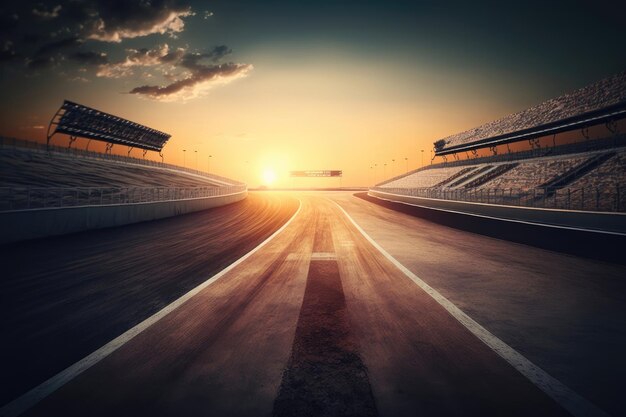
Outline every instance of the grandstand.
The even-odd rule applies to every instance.
[[[53,117],[48,130],[46,145],[16,139],[0,138],[0,212],[63,207],[119,205],[140,203],[163,202],[209,197],[225,196],[246,191],[245,184],[222,177],[163,163],[111,154],[111,148],[116,144],[145,150],[160,152],[171,135],[125,119],[85,106],[65,100]],[[105,154],[70,147],[77,137],[106,142]],[[57,134],[69,135],[69,147],[52,146],[49,141]]]
[[[523,111],[470,130],[435,141],[435,155],[443,158],[444,162],[431,165],[381,183],[372,189],[393,194],[484,203],[592,211],[626,211],[626,136],[618,132],[626,119],[626,71],[617,75]],[[582,139],[557,145],[556,134],[571,133],[580,130]],[[518,152],[511,152],[508,144],[518,144],[528,140],[528,148]],[[601,132],[600,137],[591,139],[588,132],[590,128]],[[478,157],[478,150],[489,149],[493,155]],[[501,152],[506,145],[507,152]],[[455,159],[448,162],[448,156]]]
[[[110,204],[171,200],[216,195],[245,189],[245,184],[223,177],[172,165],[129,157],[55,146],[46,146],[33,142],[4,138],[0,138],[0,211],[52,207]]]

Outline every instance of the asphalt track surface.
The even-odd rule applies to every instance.
[[[366,239],[332,200],[336,200],[377,243],[494,334],[604,410],[618,415],[625,401],[617,396],[623,372],[624,330],[624,267],[568,256],[443,227],[380,207],[345,193],[299,193],[299,213],[271,241],[173,311],[27,411],[27,415],[390,415],[568,415],[565,410],[467,329]],[[3,310],[3,333],[10,332],[9,352],[3,352],[4,365],[16,370],[4,380],[27,378],[50,361],[48,347],[36,338],[51,332],[67,332],[67,322],[59,323],[56,309],[75,311],[63,296],[70,284],[39,290],[41,279],[26,271],[13,287],[3,280]],[[217,237],[199,232],[196,221],[193,228],[170,228],[161,250],[146,247],[158,268],[148,272],[147,260],[135,257],[117,283],[123,291],[142,294],[153,274],[161,274],[160,284],[129,308],[126,302],[114,303],[96,323],[126,321],[116,332],[141,319],[127,320],[144,302],[154,302],[153,312],[168,302],[161,298],[189,274],[180,269],[184,259],[162,257],[174,247],[168,241],[186,242],[188,252],[201,242],[207,245]],[[256,205],[272,199],[283,213],[293,213],[298,204],[291,193],[261,193],[250,195]],[[200,250],[186,259],[206,259],[197,265],[196,276],[206,278],[233,260],[213,268],[216,259]],[[90,298],[100,307],[110,280],[98,283],[99,292],[76,292],[76,304]],[[53,351],[68,347],[91,331],[92,322],[76,328]],[[245,225],[231,223],[220,232],[240,234]],[[45,271],[76,267],[68,258]],[[65,238],[77,248],[90,245],[76,243],[90,236]],[[45,258],[57,259],[48,252],[57,246],[41,245]],[[109,232],[136,238],[135,233],[114,229]],[[147,234],[161,228],[145,224]],[[77,275],[69,281],[75,285],[85,277]],[[35,352],[21,353],[33,343]],[[23,301],[39,297],[43,303]],[[25,391],[23,385],[12,397]],[[276,230],[284,220],[272,224]],[[119,254],[99,254],[113,258]]]
[[[5,379],[0,395],[0,403],[4,404],[95,350],[210,277],[252,249],[275,231],[295,213],[299,202],[294,198],[265,195],[251,196],[242,202],[202,212],[157,221],[1,246],[0,251],[2,275],[0,282],[0,330],[5,342],[0,344],[0,368]]]

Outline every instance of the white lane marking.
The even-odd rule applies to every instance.
[[[609,231],[571,226],[544,223],[508,218],[491,216],[468,212],[434,207],[385,198],[367,193],[368,195],[377,199],[394,203],[398,203],[414,207],[451,213],[459,214],[488,219],[508,222],[525,224],[544,227],[587,232],[594,233],[612,235],[622,236],[626,235],[625,233],[614,231]],[[377,191],[374,192],[395,196],[410,197],[412,196],[406,196]],[[484,203],[472,203],[470,204],[485,205],[488,205]],[[520,208],[517,206],[502,206],[505,207]],[[593,213],[599,213],[606,214],[601,212],[590,212]],[[523,207],[526,209],[532,209],[529,207]],[[433,201],[438,199],[429,199]],[[545,209],[549,210],[558,211],[551,209]]]
[[[336,260],[336,254],[332,252],[313,252],[311,255],[311,260]]]
[[[490,348],[498,354],[535,385],[552,398],[575,417],[598,416],[608,417],[608,414],[584,398],[579,395],[536,365],[531,362],[521,354],[494,335],[475,321],[450,301],[399,262],[368,235],[355,221],[337,202],[333,201],[361,234],[392,263],[451,314],[458,321]]]
[[[218,280],[263,247],[286,228],[296,217],[301,210],[302,203],[299,199],[299,207],[292,217],[280,228],[249,252],[215,275],[205,281],[148,318],[109,342],[100,348],[9,403],[0,409],[0,416],[7,417],[14,417],[23,413],[76,377],[108,356],[148,328],[173,311],[204,289]]]

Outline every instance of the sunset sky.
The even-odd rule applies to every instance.
[[[276,174],[275,186],[338,186],[337,179],[289,179],[288,170],[343,169],[342,185],[366,185],[417,167],[429,160],[433,141],[514,112],[626,69],[626,45],[623,41],[623,19],[616,2],[591,2],[561,5],[526,2],[483,7],[474,2],[360,1],[134,1],[65,1],[16,3],[0,9],[0,135],[43,141],[48,122],[64,98],[106,111],[172,134],[164,149],[165,161],[211,171],[259,186],[269,170]]]

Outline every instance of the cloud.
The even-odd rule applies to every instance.
[[[167,44],[163,44],[151,49],[144,48],[140,49],[126,49],[127,55],[124,60],[112,63],[106,63],[100,66],[96,75],[99,77],[112,78],[119,78],[132,75],[135,67],[144,67],[166,65],[173,66],[184,56],[185,52],[184,48],[178,48],[171,51]]]
[[[63,62],[85,42],[119,43],[126,39],[157,35],[175,36],[183,31],[185,26],[184,18],[195,15],[190,6],[183,0],[55,0],[19,4],[19,2],[0,8],[0,47],[10,41],[12,48],[0,50],[0,61],[4,63],[12,59],[18,53],[23,56],[28,68],[42,68]],[[16,11],[20,12],[19,18]]]
[[[115,0],[111,1],[99,0],[96,4],[96,14],[92,13],[84,24],[86,38],[107,42],[120,42],[124,39],[140,37],[155,34],[167,34],[171,36],[183,31],[184,27],[183,18],[195,15],[190,6],[180,5],[176,2],[171,0],[155,0],[151,1],[139,0]]]
[[[49,68],[54,66],[57,62],[54,57],[50,56],[46,56],[44,57],[26,58],[26,66],[30,69],[35,70],[39,70]]]
[[[149,98],[161,101],[169,101],[186,100],[197,97],[203,94],[214,85],[228,83],[236,79],[246,76],[252,69],[252,65],[246,64],[227,63],[208,65],[196,64],[192,74],[188,77],[179,80],[165,86],[153,86],[146,85],[135,88],[128,93],[143,95]]]
[[[49,56],[59,51],[77,46],[79,46],[83,41],[79,38],[75,36],[64,38],[57,41],[48,42],[40,47],[34,56],[39,57]]]
[[[58,5],[54,6],[48,11],[43,4],[40,3],[32,9],[32,14],[42,19],[48,20],[49,19],[53,19],[59,16],[59,12],[62,10],[62,5]]]
[[[197,63],[201,60],[206,59],[216,62],[220,60],[226,56],[232,53],[231,49],[224,45],[220,45],[213,48],[214,49],[207,53],[190,53],[183,56],[180,65],[191,70],[200,70],[205,66]]]
[[[165,77],[173,82],[182,77],[187,78],[198,72],[205,71],[206,65],[200,63],[201,60],[209,60],[215,63],[232,53],[231,49],[224,45],[217,46],[208,52],[202,53],[189,53],[183,48],[172,49],[166,44],[161,44],[152,49],[145,48],[139,49],[126,49],[127,55],[123,60],[117,62],[103,63],[100,65],[96,74],[98,77],[111,78],[120,78],[133,75],[136,68],[143,67],[156,67],[159,72]]]
[[[99,74],[109,71],[119,74],[126,68],[138,66],[157,66],[165,79],[170,82],[165,85],[144,85],[133,89],[128,93],[141,95],[155,100],[166,101],[187,100],[202,95],[216,84],[223,84],[245,76],[253,69],[252,65],[235,63],[217,63],[233,51],[225,45],[220,45],[207,52],[187,52],[182,48],[171,51],[166,44],[154,50],[128,50],[131,52],[124,62],[101,67]],[[210,64],[204,63],[206,61],[212,62]]]
[[[43,75],[43,69],[51,68],[68,80],[85,82],[93,76],[116,79],[128,77],[144,80],[135,84],[136,88],[126,88],[131,94],[163,101],[184,100],[202,95],[214,85],[227,83],[250,74],[253,65],[223,61],[233,52],[226,45],[219,45],[209,50],[199,51],[188,46],[171,46],[158,39],[158,35],[175,38],[184,31],[186,18],[196,15],[187,0],[36,0],[0,12],[0,63],[8,65],[7,61],[24,62],[27,68]],[[146,48],[116,46],[126,40],[145,36]],[[207,19],[213,15],[211,11],[201,9],[199,19]]]
[[[45,69],[53,66],[63,60],[63,56],[59,54],[61,51],[75,47],[81,44],[83,41],[76,37],[68,37],[42,45],[31,57],[26,58],[25,62],[28,69],[37,70]]]
[[[97,66],[106,65],[108,62],[107,54],[100,52],[86,51],[84,52],[80,51],[69,55],[69,58],[83,65],[92,66]]]

